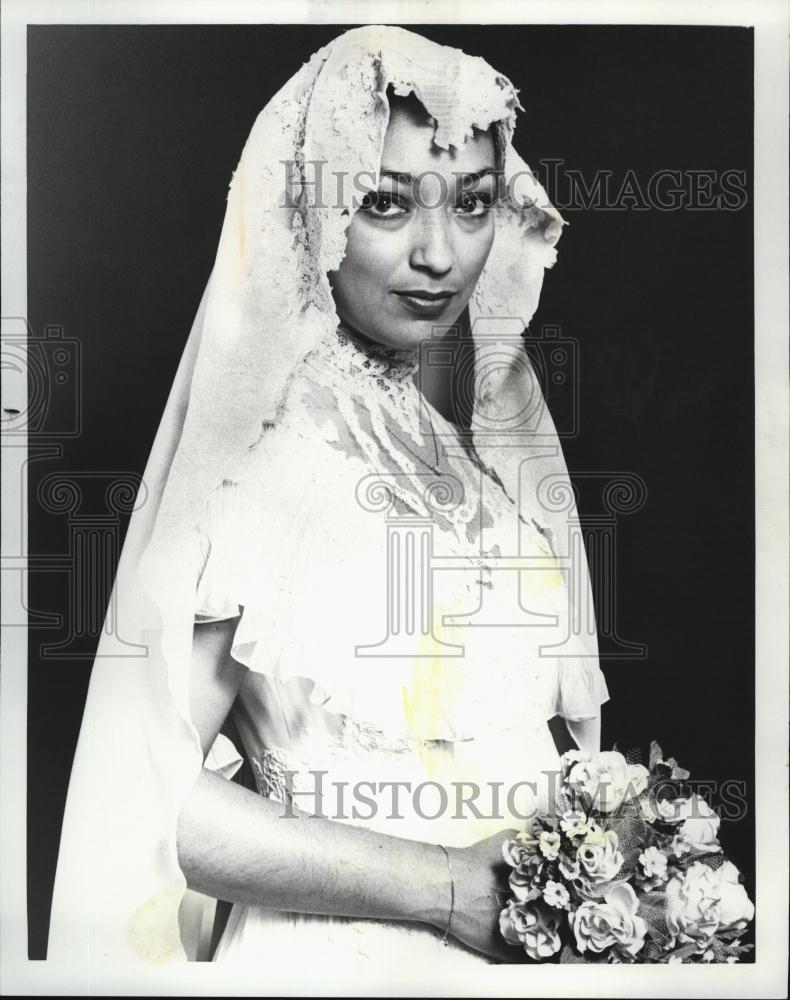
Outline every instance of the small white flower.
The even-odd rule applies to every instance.
[[[656,846],[650,846],[643,853],[639,855],[639,860],[647,877],[655,876],[661,879],[665,878],[667,873],[667,858]]]
[[[543,896],[544,900],[548,905],[558,909],[566,909],[570,903],[570,896],[565,886],[558,882],[548,880],[543,891]]]
[[[668,877],[667,865],[668,859],[657,847],[651,846],[639,855],[639,861],[642,867],[642,873],[637,872],[636,877],[639,885],[645,892],[649,892],[664,884]]]
[[[593,819],[588,818],[584,812],[576,810],[570,810],[563,813],[560,822],[560,826],[564,833],[571,839],[576,837],[583,838],[593,831],[597,829],[597,825]]]
[[[551,860],[558,859],[561,842],[560,833],[542,831],[540,835],[539,840],[540,850],[546,859]]]

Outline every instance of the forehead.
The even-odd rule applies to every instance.
[[[390,118],[384,141],[381,168],[416,175],[432,170],[448,177],[460,172],[478,172],[496,167],[495,145],[491,133],[474,130],[474,134],[459,148],[442,149],[434,144],[435,124],[418,101],[395,99],[390,102]]]

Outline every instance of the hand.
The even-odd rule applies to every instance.
[[[508,881],[509,869],[502,857],[502,843],[516,836],[517,830],[505,830],[466,848],[448,848],[454,883],[455,901],[450,933],[461,942],[471,948],[502,962],[514,963],[526,960],[524,950],[504,942],[499,929],[499,915],[510,895]]]

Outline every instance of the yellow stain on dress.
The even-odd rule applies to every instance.
[[[519,589],[530,604],[530,598],[540,600],[545,599],[552,605],[556,604],[563,590],[567,586],[564,572],[560,567],[559,562],[552,549],[541,536],[539,540],[533,538],[531,555],[541,559],[543,564],[533,569],[522,570],[519,574]]]
[[[474,694],[466,688],[472,680],[471,671],[486,671],[485,662],[468,663],[465,657],[449,657],[435,637],[463,646],[465,629],[454,625],[446,626],[441,623],[445,615],[462,614],[464,601],[459,598],[435,608],[432,633],[421,638],[412,666],[410,684],[403,687],[403,708],[409,731],[415,739],[418,752],[428,778],[444,786],[448,796],[447,820],[457,816],[459,792],[469,795],[470,785],[481,789],[480,817],[467,804],[462,807],[461,816],[442,826],[444,833],[452,831],[454,844],[471,844],[518,822],[505,820],[499,813],[492,813],[488,782],[502,777],[505,762],[498,758],[498,746],[465,731],[455,733],[453,723],[465,728],[470,721],[468,712],[483,711],[483,706],[474,704]],[[420,740],[434,737],[448,742],[423,745]]]
[[[431,779],[445,785],[459,781],[476,781],[479,777],[474,754],[465,744],[469,694],[466,685],[466,657],[447,656],[447,646],[442,644],[464,645],[464,629],[443,623],[444,616],[463,614],[466,595],[458,595],[455,600],[433,607],[433,627],[430,633],[421,637],[412,665],[410,683],[403,688],[403,706],[408,729],[414,739],[427,776]],[[444,742],[423,744],[421,740],[439,740]],[[454,802],[450,801],[450,812],[454,811]]]
[[[128,944],[141,959],[152,964],[162,964],[181,954],[182,950],[178,918],[179,906],[183,896],[184,888],[182,882],[176,882],[152,896],[135,911],[127,922],[126,935]]]
[[[455,605],[433,606],[433,618],[431,631],[420,638],[412,665],[410,681],[403,686],[403,708],[409,732],[415,740],[453,735],[451,729],[455,708],[463,694],[464,680],[464,658],[447,656],[447,647],[438,641],[436,636],[440,636],[444,642],[459,644],[456,634],[457,628],[442,625],[443,616],[460,611]]]

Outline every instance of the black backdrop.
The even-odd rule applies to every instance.
[[[604,746],[645,747],[654,736],[700,779],[742,781],[749,807],[744,818],[723,822],[722,837],[753,893],[754,643],[752,112],[752,35],[749,29],[724,28],[505,26],[419,26],[421,34],[482,56],[517,83],[524,106],[515,145],[535,170],[546,159],[564,160],[554,198],[567,201],[562,170],[577,169],[589,184],[597,170],[611,170],[615,194],[629,168],[643,187],[657,170],[745,171],[745,198],[730,211],[566,208],[567,227],[532,326],[557,325],[579,344],[579,433],[563,442],[570,471],[628,471],[642,478],[648,490],[643,508],[618,522],[617,628],[624,639],[647,644],[647,659],[603,659],[612,698],[604,713]],[[34,460],[29,467],[30,556],[62,556],[68,549],[69,518],[38,503],[37,490],[47,476],[60,472],[89,484],[103,471],[141,473],[216,249],[230,177],[257,112],[312,52],[338,34],[341,26],[33,27],[28,38],[28,236],[29,324],[36,337],[53,324],[79,344],[81,431],[63,440],[60,458]],[[28,854],[30,958],[44,957],[61,819],[96,637],[91,628],[72,658],[41,649],[66,637],[56,629],[37,627],[29,631]],[[32,572],[28,603],[33,612],[67,613],[68,585],[63,572]],[[63,396],[50,404],[50,428],[68,427],[72,402]],[[112,575],[92,581],[101,605]],[[581,490],[582,515],[598,501]]]

